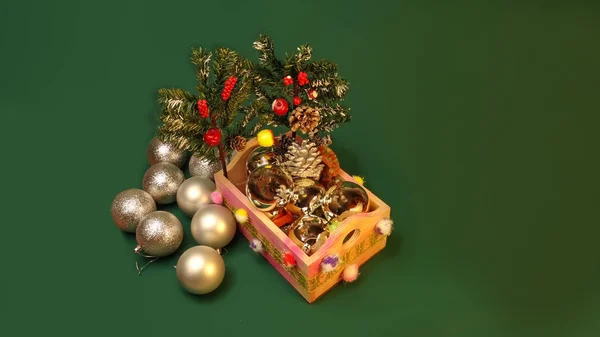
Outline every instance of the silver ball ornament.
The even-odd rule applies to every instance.
[[[174,202],[176,199],[177,190],[184,180],[184,173],[174,164],[162,162],[152,166],[145,172],[142,183],[144,191],[148,192],[154,199],[157,204],[168,204]]]
[[[134,233],[139,222],[144,216],[152,212],[156,211],[156,203],[150,194],[140,189],[128,189],[119,193],[114,199],[111,206],[111,216],[116,225],[123,231],[131,233]]]
[[[155,136],[151,141],[148,147],[147,152],[147,158],[150,165],[154,165],[163,162],[167,162],[175,165],[178,167],[182,167],[188,157],[186,151],[178,149],[175,145],[168,143],[164,142]]]
[[[231,242],[236,232],[237,223],[233,214],[227,207],[216,204],[211,204],[205,206],[197,211],[192,218],[191,223],[191,234],[196,242],[201,245],[205,245],[217,249],[222,248]]]
[[[160,257],[167,256],[173,253],[179,248],[183,241],[184,232],[181,222],[171,213],[164,211],[156,211],[144,216],[136,228],[136,240],[138,244],[134,251],[138,252],[142,251],[151,256]]]
[[[177,203],[179,207],[187,216],[191,217],[195,214],[197,210],[206,205],[212,204],[211,193],[216,190],[216,185],[212,180],[198,176],[195,176],[187,179],[179,186],[176,197]]]
[[[176,267],[176,275],[179,282],[185,290],[193,294],[200,295],[209,293],[215,290],[222,283],[225,273],[225,265],[222,256],[213,248],[201,245],[190,248],[183,253],[178,260]]]
[[[189,161],[189,171],[191,176],[197,176],[205,178],[214,179],[214,174],[222,170],[222,164],[218,161],[210,161],[204,157],[194,152]],[[231,157],[229,155],[226,159],[226,163],[229,164]]]

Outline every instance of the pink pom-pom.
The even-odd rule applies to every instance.
[[[353,265],[349,265],[344,269],[343,274],[343,280],[346,282],[354,282],[357,278],[359,275],[359,269],[357,264],[351,264]]]
[[[215,191],[211,193],[211,198],[213,202],[214,203],[220,205],[223,203],[223,197],[220,191]]]

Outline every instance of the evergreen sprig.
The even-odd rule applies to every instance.
[[[255,133],[248,132],[246,126],[259,116],[256,107],[252,110],[244,107],[253,91],[253,81],[252,63],[242,57],[236,51],[226,48],[218,48],[214,52],[209,52],[201,48],[192,49],[191,62],[196,66],[197,84],[198,95],[195,95],[182,89],[171,88],[158,90],[158,102],[161,108],[160,125],[158,129],[158,137],[164,141],[171,143],[182,149],[199,154],[210,161],[221,161],[221,165],[225,168],[225,159],[232,150],[231,140],[239,135],[245,138],[253,137]],[[218,147],[218,151],[204,142],[204,136],[210,128],[218,128],[221,133],[221,141]],[[227,82],[232,77],[238,78],[227,100],[221,96]],[[198,108],[198,101],[203,99],[207,101],[209,116],[204,119],[200,114]],[[244,114],[242,118],[237,118],[239,114]],[[226,168],[223,173],[227,176]]]
[[[327,60],[312,61],[312,47],[307,44],[299,46],[294,54],[285,56],[282,60],[277,57],[273,41],[269,36],[262,34],[252,46],[259,52],[259,61],[253,69],[253,82],[255,89],[255,94],[261,122],[265,125],[290,127],[288,116],[278,116],[273,113],[271,105],[275,99],[282,98],[288,101],[290,114],[294,108],[293,99],[295,95],[302,99],[301,105],[309,106],[318,110],[321,114],[321,120],[318,130],[329,133],[350,120],[350,109],[341,105],[349,89],[349,82],[338,74],[338,68],[336,64]],[[291,76],[295,82],[300,71],[308,74],[309,86],[299,87],[296,82],[292,85],[286,86],[283,81],[284,77]],[[310,89],[316,90],[318,96],[314,99],[309,99],[308,94]]]

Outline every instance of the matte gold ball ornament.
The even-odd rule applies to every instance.
[[[211,204],[203,207],[196,212],[192,218],[191,223],[191,233],[194,239],[198,244],[208,246],[217,249],[221,249],[231,242],[235,235],[237,227],[236,219],[230,209],[224,206],[215,204]]]
[[[181,222],[171,213],[164,211],[155,211],[143,217],[136,229],[136,237],[137,245],[133,252],[138,253],[144,253],[152,257],[162,257],[167,256],[173,253],[179,248],[183,241],[184,232]]]
[[[191,217],[201,208],[209,204],[212,204],[211,193],[216,190],[216,185],[211,179],[197,176],[186,179],[179,187],[176,196],[177,204],[184,214]]]
[[[147,152],[147,158],[150,165],[154,165],[163,162],[167,162],[175,165],[178,167],[182,167],[188,157],[186,151],[178,149],[175,145],[165,142],[156,137],[151,140],[151,141],[148,147]]]
[[[156,211],[156,203],[150,194],[140,189],[128,189],[119,193],[114,199],[111,205],[111,215],[113,220],[120,230],[130,233],[135,233],[138,224],[144,216],[152,212]]]
[[[184,173],[176,166],[174,164],[163,162],[164,163],[159,163],[148,168],[143,177],[142,184],[144,190],[152,196],[157,204],[168,204],[173,203],[176,199],[177,190],[184,180]]]
[[[179,257],[176,267],[176,276],[182,287],[190,293],[200,295],[209,293],[217,289],[224,279],[225,273],[225,264],[223,259],[217,250],[208,246],[200,245],[188,249]]]

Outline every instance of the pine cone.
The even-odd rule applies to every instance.
[[[294,140],[290,137],[284,134],[280,138],[278,146],[273,150],[276,154],[276,155],[284,159],[289,147],[294,143]]]
[[[246,146],[246,140],[244,137],[240,136],[237,136],[232,139],[231,140],[230,145],[235,151],[240,152],[244,150]]]
[[[307,140],[302,142],[302,144],[294,143],[288,148],[288,152],[284,155],[286,160],[282,163],[282,167],[288,171],[293,177],[318,179],[323,169],[322,158],[317,146],[312,142]]]
[[[306,134],[314,130],[319,124],[320,120],[320,116],[319,111],[315,109],[308,106],[299,106],[292,112],[289,118],[289,122],[291,130],[295,132],[299,130]]]

